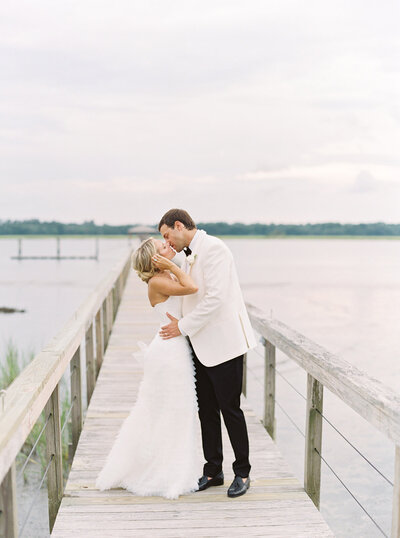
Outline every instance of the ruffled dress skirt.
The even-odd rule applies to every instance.
[[[143,360],[144,374],[138,392],[137,400],[120,429],[103,467],[96,480],[96,487],[101,490],[121,487],[139,496],[162,496],[172,500],[180,495],[197,490],[198,477],[201,475],[202,463],[199,450],[200,427],[197,413],[198,409],[195,387],[195,371],[189,344],[182,335],[165,341],[157,334],[150,344],[140,354]]]

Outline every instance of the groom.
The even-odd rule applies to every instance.
[[[179,321],[167,313],[171,322],[162,328],[160,334],[165,340],[181,335],[187,336],[193,351],[196,371],[196,384],[204,454],[206,461],[202,476],[199,480],[199,490],[223,484],[224,480],[222,465],[223,457],[220,413],[222,413],[235,456],[233,467],[235,477],[228,490],[228,497],[236,497],[245,494],[250,485],[249,443],[244,415],[240,407],[240,397],[242,388],[243,356],[250,349],[257,346],[243,299],[232,255],[225,243],[202,230],[198,230],[190,215],[183,209],[171,209],[162,218],[159,224],[159,231],[170,246],[178,252],[184,251],[187,257],[182,268],[191,275],[199,288],[197,294],[182,296],[182,317]]]

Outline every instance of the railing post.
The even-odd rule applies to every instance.
[[[101,317],[101,310],[100,308],[95,317],[96,344],[96,379],[99,372],[102,364],[103,358],[103,335]]]
[[[117,287],[117,283],[115,282],[111,292],[112,298],[112,304],[113,322],[115,320],[118,308],[118,304]]]
[[[122,279],[125,284],[127,269],[127,268],[125,265],[122,272]],[[130,266],[130,263],[129,264]]]
[[[49,525],[51,534],[62,498],[63,492],[62,450],[61,441],[60,407],[59,402],[59,384],[57,384],[45,407],[45,411],[46,417],[50,416],[46,429],[46,451],[47,461],[53,460],[50,465],[47,478],[48,492]]]
[[[131,266],[131,261],[129,260],[125,266],[123,270],[122,276],[123,274],[122,282],[123,280],[123,286],[125,286],[126,281],[128,277],[130,268]]]
[[[393,500],[392,517],[392,521],[391,538],[400,538],[400,445],[396,445],[395,450],[395,462],[394,481]]]
[[[112,330],[113,322],[113,296],[112,291],[111,289],[107,296],[107,315],[108,313],[107,327],[108,331],[107,340],[108,341]]]
[[[17,505],[16,496],[16,479],[15,460],[0,485],[0,538],[18,538],[18,533]]]
[[[120,304],[122,298],[124,286],[123,276],[122,272],[120,276],[118,279],[118,295],[119,297],[118,304]]]
[[[276,362],[276,350],[275,346],[265,339],[263,339],[263,344],[265,349],[264,360],[264,412],[263,423],[265,428],[273,440],[275,439],[276,433],[275,406],[275,398],[276,372],[275,368]]]
[[[94,353],[93,328],[93,323],[91,323],[89,328],[86,332],[85,339],[86,368],[86,376],[87,398],[87,404],[89,404],[94,389],[96,378],[95,372]]]
[[[71,414],[72,447],[72,458],[75,453],[78,442],[83,425],[82,399],[81,374],[80,347],[79,346],[70,362],[70,368],[71,376],[70,374],[71,392],[71,403],[73,406]]]
[[[242,383],[242,393],[246,398],[247,396],[247,353],[245,353],[243,357],[243,364]]]
[[[323,385],[309,374],[307,375],[307,396],[306,419],[305,446],[304,486],[305,490],[317,508],[319,508],[320,500],[321,470],[321,458],[320,458],[322,442],[322,421],[323,399]]]
[[[106,297],[103,302],[102,307],[103,328],[103,350],[105,351],[107,347],[108,341],[108,337],[109,333],[108,328],[108,318],[109,320],[108,311],[108,302],[107,297]]]

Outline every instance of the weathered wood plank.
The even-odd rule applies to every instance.
[[[138,523],[121,521],[119,525],[115,522],[102,526],[100,535],[97,521],[81,525],[77,523],[70,526],[66,525],[60,532],[65,537],[73,536],[72,532],[75,531],[75,535],[84,538],[96,535],[92,534],[93,526],[97,531],[97,536],[110,536],[114,538],[124,536],[129,536],[176,537],[181,536],[185,538],[199,536],[206,538],[214,536],[219,538],[229,536],[250,536],[299,537],[305,538],[312,537],[331,536],[333,535],[322,526],[314,522],[300,521],[301,531],[293,521],[279,521],[273,526],[268,526],[268,516],[252,524],[243,524],[243,519],[236,519],[222,518],[218,520],[211,517],[204,521],[195,521],[182,522],[176,517],[160,523],[156,519],[154,527],[150,522],[147,526],[138,521]]]
[[[96,343],[96,379],[99,372],[102,364],[103,358],[103,335],[101,317],[101,309],[99,309],[95,317],[95,321]]]
[[[264,339],[264,411],[263,424],[270,436],[275,439],[276,428],[275,419],[275,394],[276,372],[275,368],[276,362],[276,356],[275,347],[268,341]]]
[[[113,288],[111,288],[109,293],[106,298],[107,306],[107,314],[108,318],[107,322],[108,334],[108,340],[109,340],[113,324],[114,319],[113,302]]]
[[[71,413],[72,448],[72,458],[75,453],[83,425],[82,389],[81,384],[81,370],[80,347],[78,347],[70,363],[70,373],[71,395],[71,405],[73,405]]]
[[[48,501],[49,521],[50,532],[52,530],[58,510],[63,494],[62,448],[61,443],[60,403],[59,396],[59,386],[58,383],[45,407],[45,416],[50,418],[46,428],[46,458],[47,462],[51,462],[47,476]]]
[[[87,398],[87,402],[89,403],[93,392],[96,380],[94,349],[93,326],[92,323],[88,329],[87,329],[85,337],[85,346],[86,368],[86,376]]]
[[[0,538],[18,538],[18,522],[17,511],[16,488],[16,474],[15,463],[13,463],[1,484],[0,485]]]
[[[261,527],[265,528],[271,520],[271,515],[267,513],[257,515],[250,518],[244,518],[242,514],[237,511],[235,515],[227,517],[225,513],[219,517],[212,514],[210,518],[196,518],[182,519],[179,512],[171,522],[170,518],[161,519],[155,518],[151,520],[139,519],[133,517],[126,513],[123,518],[116,519],[113,515],[109,516],[103,512],[102,514],[91,515],[91,517],[79,517],[75,516],[72,524],[71,517],[61,518],[57,528],[61,531],[66,530],[70,530],[71,526],[83,531],[89,530],[93,528],[94,523],[102,530],[114,530],[116,536],[119,529],[136,531],[144,529],[152,529],[155,531],[166,529],[185,529],[189,530],[195,528],[210,528],[210,519],[212,522],[212,528],[224,529],[234,527],[240,527],[244,535],[247,529],[254,527]],[[287,529],[294,524],[287,521],[287,511],[284,510],[279,513],[274,513],[274,527],[280,526]]]
[[[304,486],[306,491],[318,509],[320,503],[321,465],[322,427],[323,397],[323,386],[308,373],[307,386],[306,428],[305,435],[305,454],[304,477]]]
[[[109,332],[108,325],[109,321],[108,308],[108,303],[107,298],[105,298],[102,304],[102,314],[103,326],[102,330],[103,334],[103,354],[104,354],[107,348],[109,336]]]

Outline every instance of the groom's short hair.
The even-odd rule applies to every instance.
[[[181,222],[187,229],[191,230],[197,227],[196,226],[193,220],[188,213],[188,212],[182,209],[171,209],[166,212],[159,222],[158,228],[159,232],[163,225],[167,225],[168,227],[173,228],[176,221]]]

